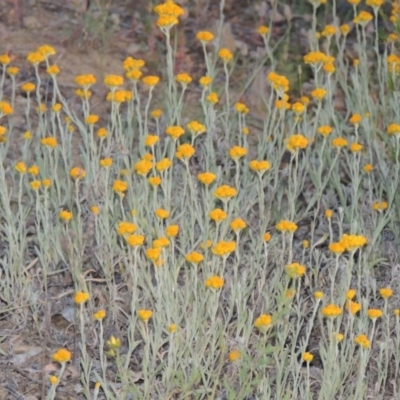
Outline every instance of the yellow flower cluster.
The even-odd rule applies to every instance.
[[[159,16],[157,24],[160,28],[170,29],[173,25],[178,24],[178,18],[184,14],[184,10],[179,5],[175,4],[173,0],[166,0],[166,2],[161,4],[154,7],[154,10]]]
[[[281,94],[288,91],[289,89],[289,81],[285,76],[277,74],[276,72],[270,72],[267,76],[267,80],[271,83],[273,88],[279,93]]]

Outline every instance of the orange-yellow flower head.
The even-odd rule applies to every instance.
[[[221,185],[223,186],[219,186],[214,192],[214,196],[224,201],[228,200],[233,197],[235,197],[237,194],[237,190],[234,188],[227,185]]]
[[[224,279],[222,277],[218,276],[212,276],[205,281],[205,286],[212,289],[217,290],[223,287],[224,283]]]
[[[298,151],[300,149],[305,149],[307,146],[309,142],[307,138],[300,134],[296,134],[289,137],[287,141],[286,147],[289,151],[294,152]]]

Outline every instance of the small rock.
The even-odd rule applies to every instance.
[[[28,29],[37,29],[41,27],[41,25],[37,18],[34,16],[28,16],[24,18],[23,19],[23,26]]]

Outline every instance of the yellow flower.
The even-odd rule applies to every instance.
[[[303,61],[307,64],[310,64],[314,66],[319,66],[328,62],[329,62],[329,59],[327,55],[319,51],[313,51],[315,52],[310,52],[303,57]]]
[[[201,31],[196,34],[197,41],[198,40],[202,42],[207,43],[213,40],[214,39],[214,35],[211,32],[207,31]]]
[[[332,140],[332,146],[337,148],[339,149],[348,145],[348,141],[346,139],[342,138],[336,138]]]
[[[100,116],[96,115],[91,114],[93,115],[88,115],[85,120],[86,123],[90,125],[92,125],[96,123],[99,119],[99,117]]]
[[[251,160],[253,161],[250,161],[249,165],[252,170],[262,174],[268,170],[269,170],[271,166],[269,162],[265,160],[260,161],[256,160]]]
[[[337,30],[335,26],[331,25],[326,25],[323,30],[322,29],[321,35],[325,37],[329,37],[333,36],[336,32]]]
[[[400,133],[400,124],[391,123],[387,128],[387,133],[390,135],[399,135]]]
[[[248,107],[243,103],[239,102],[235,104],[235,109],[238,113],[247,114],[249,111]]]
[[[29,183],[30,187],[34,190],[38,190],[41,186],[41,181],[39,180],[34,180]]]
[[[53,75],[54,76],[58,74],[59,74],[60,70],[58,66],[56,65],[53,65],[49,66],[46,70],[46,71],[49,75]]]
[[[18,162],[15,166],[14,169],[21,174],[22,174],[26,173],[27,169],[25,163],[21,161],[22,162]]]
[[[57,385],[59,381],[60,380],[56,377],[58,376],[52,375],[50,375],[49,378],[50,383],[53,385]]]
[[[313,355],[309,352],[304,352],[302,356],[302,358],[305,362],[310,363],[313,359]]]
[[[156,163],[156,168],[158,172],[162,172],[166,170],[172,166],[172,162],[167,158],[165,158]]]
[[[153,248],[159,248],[168,247],[170,245],[170,241],[165,237],[160,237],[160,238],[153,240]]]
[[[146,176],[152,168],[153,166],[153,162],[143,159],[141,160],[140,160],[134,164],[134,169],[139,175]]]
[[[320,300],[322,299],[324,295],[322,291],[315,291],[314,293],[314,297],[316,300]]]
[[[106,311],[104,310],[99,310],[93,314],[94,319],[100,321],[102,321],[106,316]]]
[[[231,229],[236,232],[241,231],[239,230],[245,229],[247,225],[245,221],[244,220],[240,218],[235,218],[230,224]]]
[[[393,294],[393,293],[392,289],[388,288],[383,288],[379,289],[379,292],[382,298],[386,299],[391,297]]]
[[[328,249],[329,247],[329,250],[338,255],[342,253],[346,250],[345,246],[340,242],[332,242],[334,243],[330,243]]]
[[[294,102],[291,107],[293,111],[297,114],[302,114],[305,110],[306,108],[304,104],[300,102]]]
[[[328,220],[329,219],[332,217],[333,213],[333,211],[329,209],[328,208],[325,212],[325,216]]]
[[[78,292],[75,294],[74,301],[77,304],[83,304],[90,299],[89,293],[83,292]]]
[[[27,92],[25,93],[29,93],[33,91],[34,89],[35,91],[36,85],[34,83],[28,82],[24,84],[21,87],[22,91]]]
[[[230,157],[236,161],[247,154],[247,149],[243,147],[237,146],[233,146],[229,151],[229,153]]]
[[[342,35],[345,36],[349,33],[351,29],[349,25],[347,24],[342,24],[339,28]]]
[[[230,253],[236,250],[236,245],[234,241],[227,242],[225,241],[221,241],[217,243],[216,243],[214,247],[212,249],[212,253],[219,256],[223,257],[227,257]]]
[[[230,50],[226,48],[223,48],[219,50],[218,53],[219,58],[220,58],[225,62],[223,63],[228,63],[233,57],[233,56]]]
[[[276,226],[276,229],[281,232],[287,232],[294,233],[297,229],[297,225],[293,222],[285,220],[281,220]]]
[[[132,92],[131,91],[123,90],[117,90],[113,91],[110,91],[107,95],[106,100],[108,101],[112,101],[117,103],[121,103],[126,102],[132,100],[133,96]]]
[[[230,362],[234,362],[242,358],[240,351],[236,350],[234,350],[229,353],[228,358]]]
[[[59,214],[60,219],[61,219],[65,221],[67,221],[71,220],[73,216],[72,212],[66,210],[62,210]]]
[[[302,245],[304,249],[308,249],[310,244],[308,240],[303,240],[302,243]]]
[[[120,195],[122,195],[127,191],[128,187],[128,183],[124,181],[119,180],[115,180],[113,184],[113,191],[119,194]]]
[[[339,342],[343,340],[344,336],[343,334],[335,332],[334,334],[333,332],[333,338],[331,338],[337,342]]]
[[[45,60],[45,58],[43,55],[38,52],[31,52],[33,53],[29,53],[27,57],[27,61],[31,63],[32,64],[37,65]]]
[[[189,74],[185,73],[181,73],[176,75],[176,81],[180,83],[184,86],[185,86],[192,82],[192,78]]]
[[[368,173],[372,171],[373,169],[373,165],[371,164],[367,164],[363,166],[363,168],[364,172]]]
[[[212,241],[210,240],[208,240],[200,244],[200,247],[204,250],[205,250],[211,247],[212,245]]]
[[[223,287],[224,283],[224,279],[222,277],[218,276],[212,276],[205,281],[205,285],[208,289],[209,288],[217,290]]]
[[[159,137],[156,135],[147,135],[145,138],[145,145],[149,147],[151,147],[155,145],[159,140]]]
[[[317,132],[321,134],[321,135],[325,137],[329,135],[332,131],[332,127],[328,125],[325,125],[318,127]]]
[[[272,318],[271,315],[266,314],[262,314],[255,320],[254,325],[258,330],[265,331],[271,326],[272,322]]]
[[[113,162],[111,158],[104,158],[99,161],[100,166],[105,167],[103,168],[108,168],[112,166]]]
[[[119,338],[115,338],[114,336],[111,336],[109,340],[107,342],[107,346],[111,349],[117,350],[121,346],[121,342]]]
[[[137,70],[145,66],[145,61],[141,59],[135,59],[131,57],[127,57],[124,61],[123,64],[123,68],[127,71],[133,70]]]
[[[125,221],[121,221],[118,225],[117,230],[117,232],[121,235],[131,234],[135,232],[137,228],[137,226],[133,223]]]
[[[176,237],[178,235],[179,231],[179,226],[177,225],[170,225],[166,227],[166,235],[169,237]]]
[[[305,266],[301,265],[298,263],[292,263],[287,265],[286,266],[286,272],[290,278],[295,279],[302,277],[305,273],[306,269]]]
[[[316,88],[311,92],[311,96],[316,99],[319,100],[321,100],[326,96],[327,92],[325,89],[321,88]]]
[[[153,177],[148,178],[149,183],[154,187],[158,186],[162,183],[162,179],[161,178],[157,176],[153,176]]]
[[[227,213],[222,210],[218,208],[217,208],[213,210],[209,213],[210,220],[211,219],[217,223],[218,223],[226,219],[227,215]]]
[[[370,13],[366,11],[361,11],[353,20],[353,21],[355,24],[359,24],[364,26],[370,21],[373,19],[373,15]]]
[[[281,94],[288,91],[289,89],[289,81],[285,76],[281,75],[278,74],[272,71],[267,76],[267,80],[271,83],[273,88],[280,94]]]
[[[400,309],[394,309],[394,311],[393,312],[396,317],[399,317],[400,315]]]
[[[188,124],[187,125],[188,130],[194,135],[197,136],[205,132],[206,131],[206,127],[202,124],[194,120],[195,121],[192,121]]]
[[[160,209],[155,210],[155,214],[158,218],[163,219],[164,219],[168,218],[169,214],[169,212],[167,210],[159,208]]]
[[[265,242],[269,242],[271,238],[271,234],[270,233],[266,233],[263,235],[263,239]]]
[[[47,178],[48,179],[43,179],[42,183],[45,188],[49,188],[51,184],[51,180]]]
[[[122,76],[118,75],[106,75],[103,82],[105,85],[114,88],[123,85],[124,78]]]
[[[71,360],[71,354],[67,349],[61,348],[63,349],[59,349],[56,353],[53,354],[53,360],[61,364],[63,364]]]
[[[90,90],[86,89],[83,89],[79,88],[75,90],[76,97],[77,96],[83,99],[88,99],[92,96],[92,92]]]
[[[206,185],[209,185],[215,181],[216,177],[216,175],[210,172],[205,172],[203,173],[199,173],[197,176],[198,180],[202,183]]]
[[[159,247],[157,248],[148,248],[146,251],[146,256],[152,261],[157,261],[159,258],[161,254],[161,250],[163,250]]]
[[[2,114],[7,115],[11,115],[13,113],[13,109],[10,104],[4,101],[0,101],[0,110]]]
[[[360,334],[362,335],[358,335],[354,340],[355,343],[366,349],[370,348],[370,342],[365,334]]]
[[[87,74],[85,75],[80,75],[75,77],[75,81],[78,85],[83,87],[87,89],[92,85],[96,83],[96,78],[91,74]]]
[[[213,92],[211,92],[211,93],[207,95],[206,100],[211,103],[215,105],[217,102],[218,104],[219,99],[217,93]]]
[[[143,245],[145,237],[142,235],[131,234],[125,237],[125,239],[129,246],[134,247]]]
[[[212,78],[209,76],[205,76],[201,77],[199,81],[200,85],[202,85],[204,87],[208,87],[212,82]]]
[[[197,264],[204,260],[204,259],[203,255],[195,251],[186,255],[185,259],[187,260],[185,261],[195,264]]]
[[[3,126],[0,126],[0,136],[4,136],[6,134],[7,130],[7,128]]]
[[[350,123],[354,125],[358,125],[361,121],[362,120],[362,116],[359,114],[353,114],[349,120]]]
[[[347,251],[354,251],[360,247],[362,247],[367,243],[367,239],[364,236],[360,235],[350,235],[344,234],[341,239],[340,241]]]
[[[372,207],[374,211],[382,211],[387,209],[388,207],[388,203],[385,201],[381,201],[383,202],[375,202]]]
[[[47,57],[51,55],[55,55],[56,53],[55,49],[52,46],[48,45],[44,44],[46,45],[41,45],[37,50],[37,52],[47,58]]]
[[[166,130],[167,135],[168,135],[174,140],[176,140],[185,133],[183,128],[180,126],[168,126]]]
[[[153,313],[151,310],[146,309],[142,309],[137,312],[138,316],[142,321],[147,322],[152,317]]]
[[[146,86],[153,87],[158,84],[160,78],[157,76],[147,76],[143,78],[142,77],[142,81]]]
[[[62,107],[63,106],[59,103],[55,103],[52,107],[52,111],[55,113],[57,113],[61,111]]]
[[[354,59],[353,62],[353,66],[356,67],[359,65],[359,59]]]
[[[267,27],[268,26],[262,25],[257,28],[257,32],[262,36],[267,35],[269,31],[269,28]]]
[[[1,56],[0,54],[0,63],[4,65],[8,65],[11,61],[10,56],[6,54],[2,54]]]
[[[86,171],[78,167],[75,167],[70,170],[70,176],[74,179],[83,179],[86,175]]]
[[[350,146],[350,150],[354,153],[360,152],[363,148],[363,146],[361,144],[357,143],[352,143]]]
[[[219,186],[214,192],[214,196],[224,201],[236,196],[237,194],[237,190],[234,188],[227,185],[221,185],[223,186]]]
[[[307,146],[309,142],[307,138],[300,134],[298,134],[290,136],[287,142],[286,147],[289,151],[293,151],[295,152],[300,149],[305,149]]]
[[[152,118],[157,119],[161,117],[163,113],[164,112],[160,109],[154,109],[150,114]]]
[[[179,146],[176,152],[176,156],[178,159],[185,160],[189,160],[191,156],[192,157],[195,152],[195,150],[193,146],[187,143],[186,143]]]
[[[176,332],[177,328],[178,327],[174,324],[170,324],[168,327],[169,334],[170,333],[172,334]]]
[[[339,307],[333,304],[330,304],[328,305],[322,309],[322,313],[324,317],[331,318],[335,318],[341,315],[342,313],[342,309]]]
[[[346,299],[348,300],[352,300],[356,295],[356,290],[354,289],[349,289],[346,294]]]
[[[373,320],[377,319],[378,318],[382,317],[383,313],[381,310],[377,309],[368,309],[367,312],[368,317]]]
[[[143,73],[139,70],[135,69],[133,70],[131,70],[126,73],[126,77],[131,80],[135,82],[139,80]]]
[[[98,215],[100,212],[100,208],[98,206],[94,205],[91,207],[91,211],[94,215]]]
[[[361,304],[353,301],[351,300],[347,300],[345,308],[350,314],[354,315],[360,311],[361,309]]]

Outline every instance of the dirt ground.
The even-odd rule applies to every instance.
[[[19,66],[18,85],[34,80],[34,68],[26,62],[26,55],[44,43],[56,48],[57,55],[51,60],[60,67],[61,72],[57,78],[62,92],[72,106],[76,101],[74,76],[81,74],[93,73],[100,83],[105,74],[123,74],[122,61],[129,56],[146,59],[145,74],[161,74],[159,65],[163,65],[164,43],[163,36],[155,25],[156,18],[151,10],[159,1],[137,0],[0,0],[0,54],[9,53],[13,65]],[[33,400],[44,399],[47,373],[57,368],[51,361],[51,351],[63,344],[73,348],[74,329],[66,314],[74,306],[65,304],[61,297],[49,310],[51,315],[42,315],[50,321],[46,328],[51,331],[49,336],[53,342],[44,343],[33,326],[12,326],[0,313],[0,400],[17,399]],[[239,52],[250,60],[259,60],[263,43],[261,37],[254,31],[257,25],[268,24],[270,2],[258,0],[225,0],[225,20],[222,37],[222,45]],[[201,48],[194,39],[196,32],[201,29],[215,29],[219,13],[219,0],[182,0],[178,2],[187,10],[178,31],[177,45],[176,72],[187,72],[197,79],[204,74]],[[297,62],[303,54],[297,50],[307,45],[307,33],[302,26],[304,21],[310,22],[307,15],[300,15],[304,8],[294,10],[288,6],[292,1],[279,1],[278,13],[274,17],[273,38],[279,39],[287,29],[288,20],[293,26],[293,32],[297,31],[296,42],[290,41],[290,34],[283,42],[278,58],[283,68],[280,72],[297,79]],[[68,368],[69,385],[58,388],[57,400],[77,399],[74,388],[79,382],[78,363],[74,362]],[[101,114],[106,88],[99,84],[93,87],[93,111]],[[260,82],[256,80],[246,93],[242,93],[246,102],[254,112],[253,119],[257,122],[257,106],[251,103],[252,90],[260,90]],[[307,84],[299,82],[293,85],[298,96]],[[72,291],[67,282],[61,291],[65,295]],[[238,64],[238,72],[245,74],[246,64]],[[17,121],[16,128],[24,131]],[[16,102],[23,96],[18,92]]]

